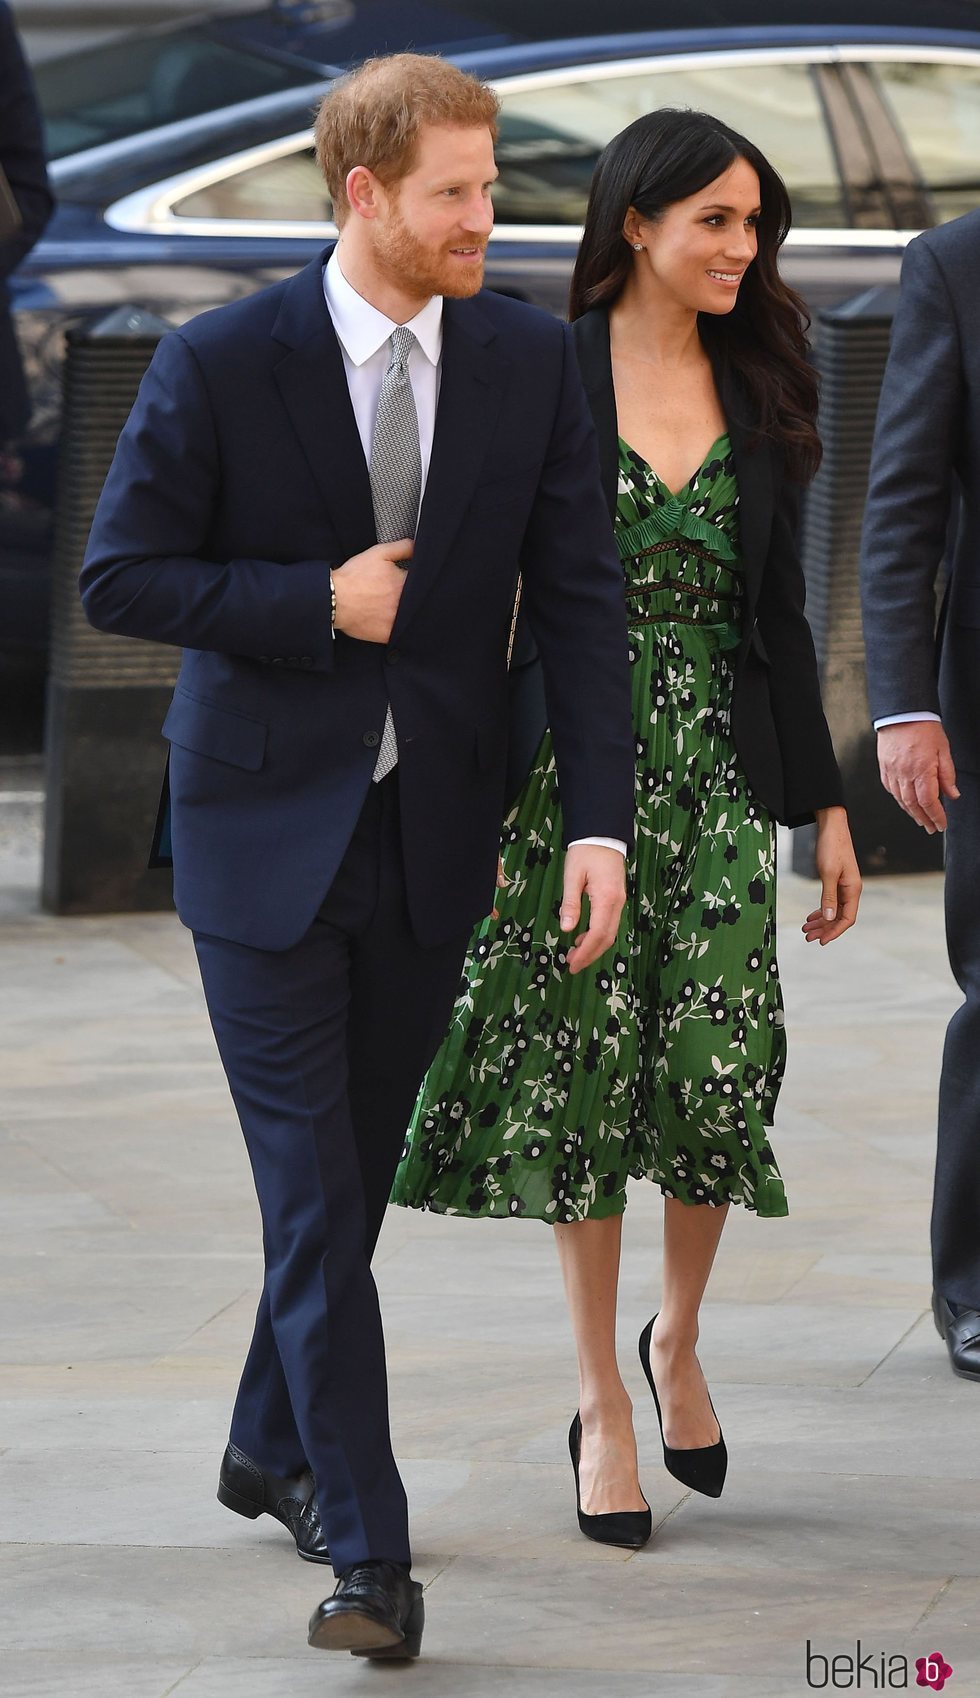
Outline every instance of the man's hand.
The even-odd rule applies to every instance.
[[[851,840],[846,811],[843,807],[833,807],[817,811],[816,869],[821,881],[821,907],[808,915],[802,929],[807,942],[817,941],[823,946],[839,937],[855,923],[862,887],[862,882]]]
[[[560,924],[563,931],[574,931],[580,922],[583,893],[589,899],[589,922],[587,930],[578,934],[566,954],[570,972],[576,974],[597,960],[615,942],[626,897],[624,856],[617,850],[593,845],[575,844],[568,849],[565,859]]]
[[[413,552],[413,541],[405,539],[397,542],[377,544],[350,559],[331,573],[336,599],[335,630],[362,641],[385,644],[389,641],[406,578],[405,570],[399,562],[409,562]]]
[[[949,743],[941,725],[935,721],[915,721],[882,727],[877,734],[877,747],[881,780],[884,786],[911,818],[930,834],[947,829],[947,818],[940,797],[956,799],[959,795]]]

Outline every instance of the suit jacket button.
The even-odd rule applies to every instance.
[[[367,731],[363,734],[362,741],[365,746],[371,748],[377,747],[380,743],[381,739],[379,734],[374,731]]]
[[[399,661],[400,657],[400,652],[396,649],[386,649],[385,657],[388,664],[393,665]]]

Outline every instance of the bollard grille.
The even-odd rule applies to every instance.
[[[64,383],[64,419],[53,557],[51,677],[73,688],[174,684],[180,656],[172,647],[98,632],[87,623],[78,597],[78,578],[97,502],[115,450],[117,439],[135,400],[139,384],[161,336],[171,327],[164,321],[137,308],[121,308],[92,326],[69,331]]]
[[[825,457],[808,493],[802,554],[807,587],[807,611],[817,651],[824,706],[841,769],[854,842],[864,874],[935,869],[942,866],[942,839],[928,837],[907,818],[881,787],[867,698],[859,581],[860,545],[876,416],[898,290],[894,287],[871,290],[819,315],[815,357],[821,380],[820,425]],[[813,876],[814,827],[794,833],[793,865],[796,871]]]
[[[48,693],[46,756],[47,776],[42,899],[46,908],[57,913],[95,913],[170,908],[170,885],[146,867],[167,753],[160,732],[179,664],[179,653],[172,647],[95,631],[86,621],[79,598],[78,580],[92,519],[120,432],[130,413],[140,382],[167,323],[135,307],[125,307],[69,336],[65,373],[65,409],[55,530],[52,651]]]

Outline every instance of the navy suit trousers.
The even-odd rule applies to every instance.
[[[949,962],[965,1000],[950,1021],[946,1036],[940,1086],[938,1143],[932,1221],[932,1246],[935,1286],[949,1301],[970,1309],[980,1309],[980,1063],[980,923],[977,906],[977,862],[980,839],[980,776],[957,763],[959,798],[947,802],[945,902]]]
[[[390,1446],[383,1332],[370,1261],[419,1084],[446,1030],[469,935],[435,948],[422,948],[413,937],[406,903],[396,769],[380,785],[372,785],[346,855],[314,923],[296,947],[272,953],[196,932],[195,942],[213,1029],[246,1140],[263,1221],[265,1281],[230,1431],[233,1442],[266,1469],[289,1475],[308,1463],[316,1478],[319,1510],[337,1574],[368,1558],[410,1562],[406,1498]]]

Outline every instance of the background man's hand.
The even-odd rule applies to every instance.
[[[589,922],[587,930],[578,934],[567,952],[570,973],[576,974],[595,961],[615,942],[626,897],[624,856],[616,849],[576,843],[568,849],[565,859],[560,924],[563,931],[574,931],[581,918],[583,893],[589,899]]]
[[[395,542],[377,544],[348,560],[331,573],[336,597],[335,629],[357,640],[382,644],[388,644],[406,578],[404,566],[412,557],[413,541],[406,539]]]
[[[884,786],[911,818],[930,834],[946,829],[947,817],[940,798],[958,798],[956,775],[948,740],[941,725],[935,721],[916,721],[882,727],[877,734],[877,748],[881,780]]]

